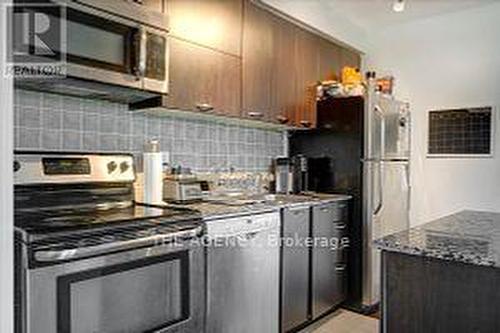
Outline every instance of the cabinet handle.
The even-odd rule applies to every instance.
[[[305,120],[301,120],[300,123],[302,126],[307,128],[311,127],[312,123],[309,121]]]
[[[335,223],[335,229],[339,230],[343,230],[347,228],[347,224],[345,223]]]
[[[346,269],[347,265],[345,264],[340,264],[335,266],[335,271],[340,272],[344,272]]]
[[[214,108],[213,106],[207,103],[200,103],[195,105],[196,109],[201,112],[208,112],[213,110]]]
[[[248,112],[247,115],[252,118],[259,118],[263,117],[263,113],[259,112]]]
[[[290,118],[281,115],[279,116],[277,116],[276,119],[277,119],[279,123],[284,124],[288,123],[289,119]]]

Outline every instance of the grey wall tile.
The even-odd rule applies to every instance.
[[[88,132],[84,132],[83,135],[83,141],[82,146],[83,150],[87,151],[91,151],[96,149],[96,147],[99,147],[99,135],[96,133]]]
[[[65,131],[67,130],[63,131],[62,140],[63,149],[65,150],[74,151],[78,151],[82,149],[82,133],[78,131]]]
[[[181,165],[205,172],[232,168],[243,171],[267,171],[272,157],[283,154],[283,138],[282,133],[264,130],[244,128],[237,125],[228,125],[221,121],[190,120],[173,118],[160,118],[138,113],[129,113],[127,105],[95,100],[89,100],[51,94],[19,90],[15,90],[15,148],[21,149],[67,150],[86,151],[113,151],[141,153],[146,141],[153,138],[159,138],[162,151],[171,151],[171,164]]]
[[[67,111],[63,112],[63,129],[66,130],[81,131],[82,129],[82,118],[83,114],[80,112],[76,112]]]
[[[117,135],[113,134],[107,134],[101,133],[99,136],[99,141],[100,139],[99,146],[100,148],[105,151],[116,151],[117,149],[118,143],[118,139]]]
[[[42,122],[41,127],[45,130],[57,129],[61,129],[62,127],[63,122],[62,117],[63,113],[60,109],[56,109],[46,108],[48,109],[43,109],[41,110]]]
[[[19,134],[19,147],[15,147],[17,148],[24,149],[38,149],[42,148],[41,145],[40,131],[39,129],[35,129],[20,127],[18,128]]]
[[[42,149],[47,150],[60,150],[62,146],[62,131],[57,130],[45,129],[44,128],[42,135]]]
[[[117,127],[117,121],[116,117],[105,115],[107,114],[101,114],[100,118],[99,119],[100,125],[99,130],[101,133],[105,133],[109,134],[112,133],[116,133]]]
[[[83,113],[82,117],[83,117],[82,123],[83,122],[82,130],[86,132],[97,132],[100,130],[99,127],[99,115],[94,113]]]
[[[19,126],[24,127],[39,129],[41,125],[40,109],[39,108],[35,108],[30,106],[31,107],[23,107],[17,108],[16,112],[19,112]]]

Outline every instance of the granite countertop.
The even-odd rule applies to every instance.
[[[473,211],[464,211],[438,219],[429,223],[384,237],[375,241],[375,245],[382,250],[420,256],[484,266],[500,267],[500,213]]]
[[[342,200],[347,200],[352,197],[346,195],[324,194],[296,195],[275,195],[271,197],[264,195],[254,195],[242,198],[228,198],[225,205],[221,202],[207,201],[197,202],[180,206],[200,211],[204,219],[208,220],[254,214],[276,211],[286,207],[293,207],[305,205],[313,205]]]

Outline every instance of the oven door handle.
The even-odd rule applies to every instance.
[[[114,242],[85,247],[60,250],[40,250],[34,252],[34,258],[39,262],[49,262],[73,260],[91,257],[121,251],[148,246],[152,247],[165,245],[180,241],[184,242],[199,237],[202,231],[201,227],[187,231],[167,234],[161,234],[135,239]]]

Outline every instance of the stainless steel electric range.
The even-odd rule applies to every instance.
[[[174,208],[155,208],[136,205],[133,200],[133,183],[135,179],[133,157],[129,155],[91,154],[29,153],[22,152],[15,155],[15,192],[16,332],[28,333],[151,332],[202,332],[204,320],[204,261],[203,248],[198,241],[203,229],[200,214],[193,210]]]

